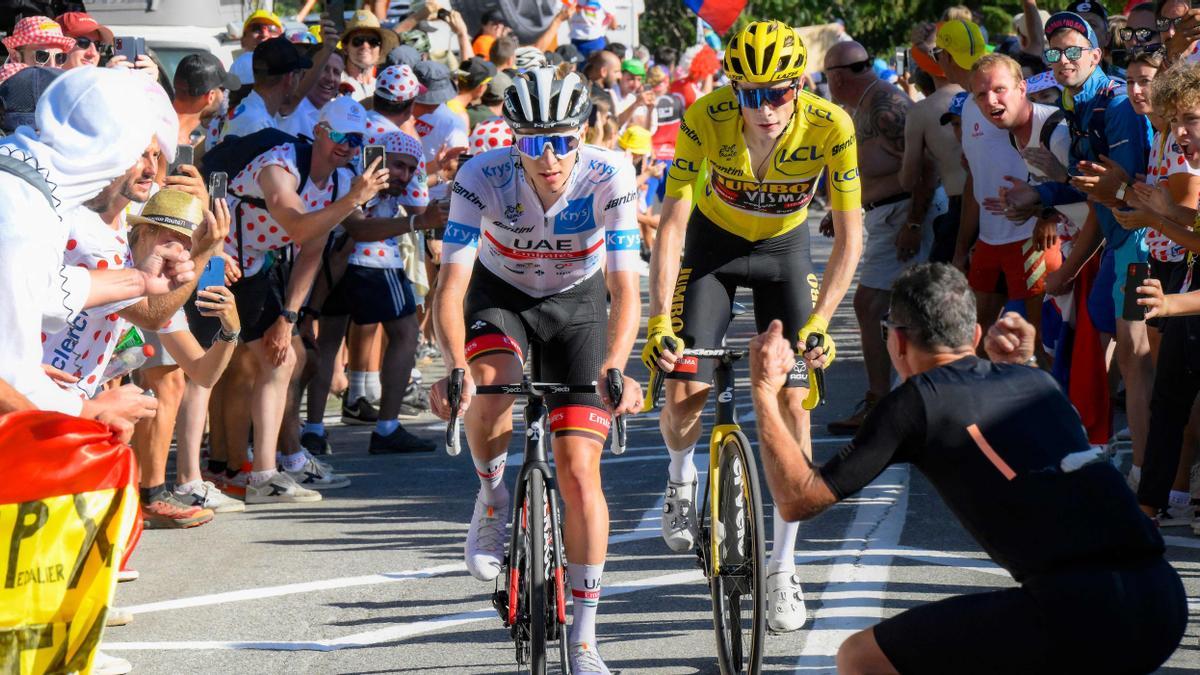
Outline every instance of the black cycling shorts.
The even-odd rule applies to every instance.
[[[795,347],[798,333],[813,311],[819,292],[819,280],[813,269],[809,251],[809,232],[804,224],[776,237],[753,242],[726,231],[706,217],[699,209],[693,209],[688,223],[682,263],[673,296],[670,313],[674,330],[690,348],[720,348],[730,324],[732,305],[738,286],[752,289],[756,326],[762,333],[773,319],[783,321],[784,333]],[[715,360],[686,357],[677,362],[675,369],[667,378],[711,383],[716,364]],[[808,372],[799,358],[786,386],[808,387]]]
[[[910,609],[875,626],[874,635],[883,652],[900,673],[1000,673],[1151,673],[1170,657],[1181,641],[1188,620],[1187,597],[1177,572],[1161,557],[1153,562],[1120,569],[1075,571],[1042,575],[1016,588],[953,597]]]
[[[531,377],[536,381],[578,384],[596,381],[605,356],[607,328],[607,297],[603,273],[597,273],[570,289],[541,299],[526,295],[476,262],[465,302],[466,354],[469,361],[487,354],[502,352],[512,353],[524,363],[531,362]],[[586,394],[547,394],[546,401],[549,409],[551,430],[557,435],[583,433],[607,436],[609,419],[598,393]]]
[[[349,316],[356,325],[366,325],[390,322],[413,315],[416,311],[416,301],[412,286],[403,269],[395,268],[375,268],[350,264],[335,286],[321,309],[322,316]]]

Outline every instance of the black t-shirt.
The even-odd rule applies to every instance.
[[[997,364],[970,356],[913,377],[878,403],[851,443],[819,471],[839,500],[858,492],[890,465],[908,461],[926,475],[952,511],[993,560],[1021,581],[1036,575],[1085,565],[1090,567],[1134,563],[1162,555],[1165,545],[1152,521],[1143,514],[1119,472],[1107,462],[1095,462],[1066,473],[1060,464],[1066,455],[1090,450],[1079,416],[1050,374],[1031,367]]]

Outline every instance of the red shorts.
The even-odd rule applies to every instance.
[[[1056,243],[1052,248],[1042,251],[1035,250],[1032,239],[1000,245],[993,245],[977,241],[970,261],[968,280],[973,290],[982,293],[1005,294],[1009,300],[1030,298],[1044,293],[1046,276],[1060,267],[1062,263],[1060,244]]]

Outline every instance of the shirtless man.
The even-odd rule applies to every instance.
[[[861,44],[851,41],[836,44],[825,56],[825,67],[832,99],[850,112],[855,124],[861,174],[867,238],[861,268],[859,285],[854,297],[854,309],[859,324],[869,388],[863,401],[848,418],[830,423],[828,427],[831,434],[853,434],[876,403],[890,391],[891,362],[878,327],[888,308],[892,283],[904,269],[928,259],[933,242],[932,220],[947,209],[944,193],[928,187],[924,189],[924,203],[914,204],[913,193],[906,190],[899,179],[905,149],[905,125],[911,101],[899,88],[880,79],[872,69],[870,56]],[[923,217],[914,221],[910,216],[914,210]]]
[[[954,253],[962,202],[962,194],[967,172],[962,163],[962,147],[951,125],[941,125],[940,120],[956,94],[965,91],[962,87],[950,81],[943,70],[931,63],[937,69],[929,71],[935,85],[935,92],[926,98],[913,104],[909,111],[905,125],[905,150],[899,180],[904,189],[913,191],[916,198],[921,187],[921,178],[932,175],[935,169],[948,200],[948,211],[934,220],[934,242],[929,258],[930,262],[951,262]],[[920,222],[924,213],[916,213],[915,204],[909,222]],[[923,45],[916,45],[912,48],[929,54],[929,49]]]

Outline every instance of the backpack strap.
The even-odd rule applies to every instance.
[[[1048,151],[1051,151],[1051,139],[1055,131],[1065,118],[1065,112],[1059,107],[1047,118],[1040,129],[1039,138],[1040,146]]]
[[[47,201],[51,208],[57,212],[57,207],[52,190],[45,177],[35,168],[27,163],[9,155],[0,155],[0,172],[11,174],[21,179],[39,191]]]

